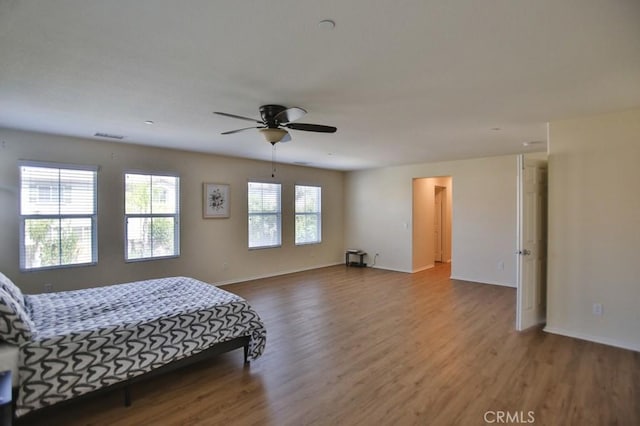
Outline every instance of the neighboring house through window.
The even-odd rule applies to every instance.
[[[248,182],[248,248],[262,248],[277,247],[281,246],[281,185],[276,183]]]
[[[295,244],[298,245],[320,243],[322,239],[321,234],[321,187],[317,186],[311,186],[295,185]]]
[[[125,174],[125,202],[126,244],[125,257],[127,261],[133,261],[157,258],[175,257],[179,255],[179,177],[174,175],[151,174],[130,172]]]
[[[97,167],[26,161],[19,163],[20,171],[20,265],[22,270],[30,270],[92,264],[97,263]]]

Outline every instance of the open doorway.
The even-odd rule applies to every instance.
[[[412,265],[412,271],[416,272],[434,267],[438,262],[447,263],[451,262],[452,202],[452,179],[449,175],[441,177],[417,178],[413,180],[413,209],[412,250],[413,254]]]

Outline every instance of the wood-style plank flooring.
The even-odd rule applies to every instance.
[[[640,353],[634,352],[532,330],[521,334],[514,330],[516,289],[450,280],[449,265],[440,265],[433,269],[414,274],[338,266],[226,286],[227,290],[247,298],[266,323],[268,338],[266,353],[248,367],[243,366],[241,349],[132,387],[133,406],[123,407],[121,392],[110,393],[43,412],[20,424],[103,425],[483,425],[486,419],[495,422],[498,411],[508,412],[526,424],[531,410],[536,425],[640,425]]]

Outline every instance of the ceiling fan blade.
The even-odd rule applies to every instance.
[[[258,123],[258,124],[262,124],[263,122],[260,120],[255,119],[227,113],[214,111],[214,114],[216,114],[228,117],[239,119],[246,120]]]
[[[291,135],[287,132],[279,142],[282,143],[290,142],[292,140]]]
[[[297,120],[303,117],[307,112],[307,111],[301,108],[297,107],[292,107],[284,110],[275,115],[275,120],[279,123],[289,123]]]
[[[232,134],[252,129],[262,128],[264,127],[260,127],[256,126],[257,127],[250,127],[239,129],[223,132],[220,134],[225,135]]]
[[[321,125],[304,123],[290,123],[284,125],[285,127],[296,130],[329,133],[333,133],[337,131],[337,127]]]

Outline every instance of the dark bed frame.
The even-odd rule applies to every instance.
[[[17,388],[13,388],[13,400],[11,413],[8,417],[18,424],[25,418],[29,418],[35,413],[40,413],[44,410],[48,410],[52,408],[71,403],[90,397],[120,389],[124,389],[124,406],[131,406],[131,385],[187,366],[239,348],[244,348],[244,364],[249,365],[248,359],[250,336],[242,336],[237,338],[223,342],[218,343],[191,356],[174,361],[141,375],[104,387],[65,401],[60,402],[50,406],[44,407],[29,413],[19,418],[15,418],[15,402],[18,390]]]

